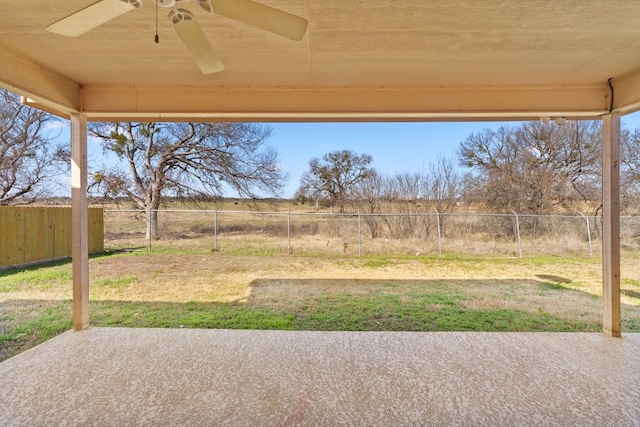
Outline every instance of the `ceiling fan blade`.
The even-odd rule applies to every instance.
[[[131,10],[139,8],[141,4],[140,0],[101,0],[86,7],[46,27],[45,30],[68,37],[76,37]]]
[[[307,29],[308,21],[301,17],[249,0],[210,0],[214,12],[221,15],[229,18],[264,30],[299,42],[303,37]]]
[[[169,17],[178,35],[185,45],[203,74],[209,74],[223,71],[225,68],[199,24],[193,15],[188,11],[181,8],[171,12]]]

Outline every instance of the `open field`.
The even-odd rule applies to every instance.
[[[91,323],[95,326],[276,329],[307,330],[488,331],[599,331],[601,327],[601,265],[598,259],[548,256],[517,258],[410,256],[323,256],[236,254],[198,250],[186,251],[167,250],[153,252],[137,251],[97,256],[90,259]],[[71,328],[71,267],[69,262],[59,262],[52,265],[0,272],[0,361]],[[623,332],[640,332],[640,261],[637,254],[625,253],[623,260]]]
[[[402,214],[341,214],[319,213],[194,210],[159,210],[157,238],[151,242],[152,249],[211,249],[234,252],[241,252],[251,248],[261,253],[291,253],[313,255],[391,255],[438,254],[511,256],[524,255],[583,256],[600,253],[600,217],[548,216],[480,214],[438,214],[434,213]],[[146,247],[145,231],[147,220],[144,212],[131,210],[105,210],[105,246],[112,249]],[[621,223],[622,247],[629,250],[640,250],[640,217],[623,217]]]

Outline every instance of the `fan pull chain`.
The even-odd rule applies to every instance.
[[[159,43],[158,26],[158,1],[155,1],[156,5],[155,10],[156,8],[156,31],[154,39],[155,43],[157,44]]]

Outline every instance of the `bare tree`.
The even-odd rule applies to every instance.
[[[114,196],[125,195],[131,198],[139,208],[150,212],[150,227],[147,231],[147,238],[158,238],[157,211],[164,197],[171,195],[180,197],[220,196],[226,188],[236,191],[240,197],[257,198],[259,192],[278,195],[286,179],[278,161],[278,153],[265,143],[271,133],[271,128],[262,125],[247,123],[190,123],[99,123],[90,125],[90,134],[99,140],[104,150],[115,154],[122,164],[114,167],[105,167],[93,173],[94,187],[100,188],[104,194]]]
[[[372,238],[379,237],[381,225],[385,226],[391,235],[397,237],[406,237],[414,235],[429,234],[436,224],[430,214],[438,213],[445,214],[453,211],[459,200],[462,182],[460,174],[457,170],[453,158],[438,156],[435,161],[425,170],[421,172],[401,172],[389,177],[383,176],[374,170],[365,178],[358,183],[353,194],[357,201],[359,209],[367,214],[364,220],[370,230]],[[373,214],[383,213],[384,208],[394,210],[401,215],[387,215],[377,216]],[[441,223],[447,219],[446,215],[441,215]]]
[[[443,214],[452,212],[455,208],[460,196],[462,181],[460,174],[456,169],[453,159],[439,156],[424,171],[411,173],[405,172],[397,174],[391,178],[390,189],[394,202],[404,216],[400,217],[394,235],[406,237],[413,235],[428,234],[435,228],[436,224],[428,214],[438,213]],[[447,216],[441,216],[441,225],[445,222]]]
[[[354,195],[357,200],[359,209],[368,214],[363,218],[369,229],[372,239],[377,238],[379,234],[379,220],[372,214],[378,214],[382,212],[384,201],[390,199],[389,186],[389,179],[379,173],[375,170],[371,170],[369,174],[356,185]]]
[[[440,227],[443,234],[446,234],[447,224],[450,217],[448,214],[454,211],[460,202],[463,189],[463,179],[461,174],[456,168],[455,162],[453,158],[447,158],[442,156],[438,156],[435,163],[430,164],[429,170],[430,184],[429,190],[427,197],[429,202],[427,209],[430,211],[436,211],[439,215]]]
[[[309,198],[317,199],[324,197],[328,199],[332,208],[337,204],[341,213],[344,211],[347,202],[358,183],[374,172],[369,166],[372,161],[372,156],[365,154],[359,155],[352,151],[342,150],[325,154],[322,159],[314,158],[309,161],[310,170],[303,175],[300,187],[296,194],[304,194]]]
[[[392,177],[390,184],[390,192],[395,204],[403,216],[398,217],[396,222],[386,224],[394,236],[398,238],[403,238],[413,236],[417,231],[417,224],[419,221],[417,214],[424,212],[422,204],[424,200],[425,189],[428,178],[423,172],[404,172],[398,173]]]
[[[497,130],[487,129],[480,133],[471,135],[461,143],[458,152],[460,164],[469,168],[473,171],[466,181],[467,196],[472,202],[485,204],[489,209],[508,212],[513,211],[536,214],[550,213],[554,208],[561,207],[574,209],[573,202],[582,202],[599,199],[600,162],[601,138],[599,122],[575,121],[561,126],[536,122],[526,123],[518,128],[502,127]]]
[[[637,214],[640,210],[640,128],[633,131],[629,131],[624,128],[621,133],[621,199],[622,209],[629,214]]]
[[[47,125],[59,120],[56,117],[23,104],[19,96],[5,90],[0,89],[0,205],[4,205],[16,203],[30,203],[40,197],[50,195],[57,184],[54,179],[66,171],[68,159],[68,150],[54,144],[54,140],[59,136],[59,132],[53,130]]]

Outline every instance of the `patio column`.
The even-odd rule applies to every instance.
[[[85,114],[71,114],[71,170],[72,192],[72,263],[73,285],[73,329],[77,331],[89,328],[89,286],[88,263],[88,212],[87,189],[87,119]]]
[[[603,225],[602,234],[603,294],[603,331],[607,336],[621,337],[620,277],[620,143],[620,113],[611,113],[604,116],[602,129],[603,135],[602,143],[603,149]]]

